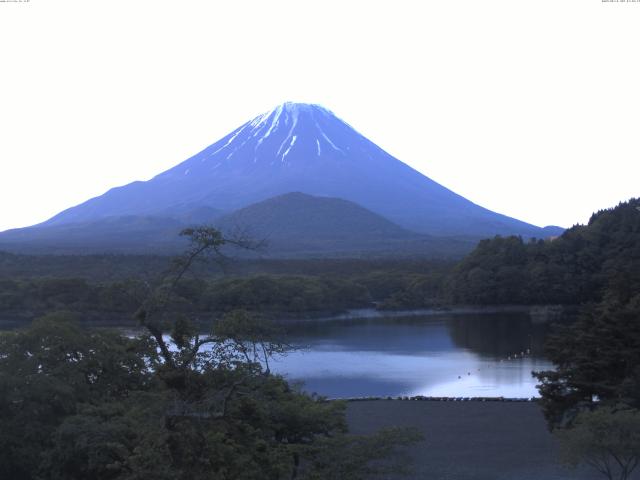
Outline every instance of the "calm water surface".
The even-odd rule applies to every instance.
[[[465,315],[457,314],[425,317],[364,319],[310,322],[301,323],[290,330],[290,342],[302,349],[274,362],[272,369],[291,380],[304,382],[304,390],[331,397],[423,395],[430,396],[487,396],[528,397],[537,396],[536,381],[531,375],[531,371],[550,369],[552,365],[542,357],[542,345],[548,326],[532,323],[528,316],[519,314],[499,314]]]
[[[300,322],[293,325],[287,323],[288,341],[300,349],[272,362],[271,369],[294,381],[303,382],[303,390],[332,398],[371,396],[484,396],[529,397],[537,396],[536,383],[530,371],[551,369],[551,364],[543,357],[543,342],[549,326],[532,322],[527,314],[495,314],[463,314],[433,315],[421,317],[325,320]],[[15,328],[25,324],[2,321],[2,329]]]

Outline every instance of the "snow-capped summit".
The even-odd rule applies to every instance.
[[[128,215],[168,216],[203,208],[227,212],[289,192],[300,192],[311,195],[338,198],[354,202],[408,229],[425,233],[445,235],[489,236],[497,234],[518,234],[528,236],[546,236],[541,228],[484,209],[433,181],[385,152],[327,109],[319,105],[299,103],[284,103],[240,126],[223,138],[187,160],[145,182],[136,182],[110,190],[103,195],[60,213],[48,221],[44,225],[60,225]]]
[[[226,164],[232,164],[236,167],[242,163],[259,164],[265,162],[269,165],[286,167],[291,165],[293,161],[308,161],[321,158],[325,160],[338,157],[346,157],[349,150],[353,147],[353,138],[345,137],[347,134],[360,136],[357,132],[327,109],[319,105],[302,103],[286,102],[265,113],[255,117],[197,155],[201,163],[208,167],[219,168]],[[175,175],[181,173],[172,169],[161,175]],[[186,175],[192,174],[194,165],[190,164]]]
[[[281,155],[280,161],[286,165],[286,158],[293,149],[307,148],[314,156],[321,157],[323,148],[326,152],[332,150],[345,154],[330,139],[323,130],[322,123],[327,120],[335,117],[332,112],[319,105],[302,103],[287,102],[266,113],[255,118],[239,129],[239,133],[249,126],[251,130],[251,138],[258,138],[255,148],[257,156],[266,151],[266,156],[270,156],[271,152],[265,149],[265,141],[272,133],[285,132],[284,139],[276,151],[276,157]]]

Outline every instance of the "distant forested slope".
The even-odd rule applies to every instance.
[[[587,225],[574,226],[559,237],[550,241],[536,240],[526,242],[520,237],[498,237],[480,242],[476,249],[455,267],[447,280],[444,297],[448,304],[577,304],[601,301],[605,295],[616,296],[616,300],[625,303],[636,293],[640,291],[640,199],[632,199],[613,208],[596,212],[591,218]]]

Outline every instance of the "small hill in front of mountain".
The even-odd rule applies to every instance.
[[[219,219],[216,225],[223,231],[232,235],[236,233],[243,234],[255,239],[263,239],[267,242],[269,254],[279,256],[286,254],[295,256],[310,255],[373,253],[400,256],[415,255],[438,256],[461,256],[472,248],[474,241],[437,238],[409,231],[353,202],[338,198],[313,196],[298,192],[292,192],[262,201],[236,211]]]
[[[335,240],[340,239],[357,242],[363,239],[400,238],[414,238],[420,235],[402,228],[381,216],[370,211],[352,202],[338,198],[313,196],[298,192],[292,192],[259,202],[238,210],[219,219],[217,223],[223,231],[236,227],[247,228],[262,236],[281,239],[293,237],[323,240]]]
[[[218,210],[205,207],[188,208],[183,207],[170,212],[171,216],[132,215],[107,217],[91,221],[48,225],[12,230],[0,234],[0,250],[23,253],[83,254],[100,253],[153,254],[175,254],[186,248],[186,241],[178,235],[183,228],[202,224],[213,225],[230,237],[242,236],[265,241],[266,246],[254,252],[246,252],[232,248],[231,255],[284,258],[363,256],[371,255],[380,256],[460,257],[470,251],[478,240],[434,237],[409,231],[353,202],[337,198],[313,196],[295,192],[274,197],[221,216]]]

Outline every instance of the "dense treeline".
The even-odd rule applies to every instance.
[[[264,275],[222,278],[209,280],[187,278],[178,286],[171,307],[174,311],[191,311],[216,314],[238,309],[260,312],[264,315],[301,315],[318,313],[337,313],[349,309],[370,307],[375,304],[382,308],[415,308],[427,305],[428,300],[434,300],[444,274],[440,272],[425,274],[414,274],[387,272],[374,272],[366,275],[344,278],[336,276]],[[77,278],[42,278],[19,280],[0,280],[0,314],[7,318],[31,319],[50,311],[62,310],[82,313],[85,320],[127,322],[140,300],[147,292],[147,283],[140,280],[93,283]]]
[[[80,278],[94,282],[98,282],[122,280],[130,278],[154,277],[166,270],[169,257],[157,255],[117,255],[113,254],[95,255],[37,255],[17,254],[0,251],[0,279],[58,278]]]
[[[226,260],[218,264],[193,264],[190,279],[182,284],[180,308],[188,307],[203,312],[222,312],[237,308],[271,313],[299,315],[303,313],[333,313],[355,308],[369,307],[375,304],[380,308],[417,308],[436,304],[444,276],[455,264],[451,261],[422,259],[388,259],[362,259]],[[34,256],[0,253],[0,314],[5,318],[30,319],[49,311],[61,309],[83,313],[83,319],[102,321],[127,321],[122,315],[129,313],[145,291],[145,285],[166,270],[169,258],[160,256],[109,255],[71,256],[57,255]]]
[[[380,308],[417,308],[436,304],[444,277],[453,264],[447,261],[415,260],[331,260],[327,259],[279,261],[227,261],[221,264],[194,264],[188,277],[181,282],[172,306],[178,310],[187,310],[205,313],[220,313],[239,308],[268,314],[293,315],[334,313],[376,305]],[[44,257],[38,268],[38,257],[0,254],[0,314],[6,319],[31,319],[50,311],[63,310],[81,313],[84,320],[126,322],[142,297],[146,295],[149,283],[167,268],[168,259],[163,257],[112,256],[70,257]],[[4,267],[22,274],[13,276],[8,274]],[[39,276],[48,272],[57,272],[61,276]],[[95,271],[100,282],[89,277]]]
[[[166,270],[170,257],[158,255],[119,255],[115,254],[73,255],[37,255],[17,254],[0,251],[0,279],[63,278],[80,278],[93,282],[107,282],[120,281],[134,278],[141,279],[155,278]],[[434,270],[440,270],[452,267],[456,262],[452,260],[438,260],[418,257],[408,258],[380,257],[382,258],[353,258],[257,259],[229,258],[218,264],[194,264],[190,272],[201,278],[217,278],[227,275],[243,276],[252,275],[293,275],[354,277],[382,271],[400,273],[421,273]]]
[[[535,268],[556,267],[567,285],[556,279],[549,286],[539,285],[541,298],[553,291],[564,301],[583,302],[579,316],[573,323],[557,325],[546,343],[546,355],[554,364],[554,370],[533,373],[540,382],[541,405],[549,425],[557,435],[564,460],[572,465],[585,463],[595,468],[608,478],[629,479],[640,462],[640,438],[638,427],[640,423],[640,201],[632,200],[610,210],[597,212],[586,227],[575,227],[550,245],[528,247],[526,254],[538,253],[522,265],[525,276]],[[503,252],[502,259],[509,256]]]
[[[69,278],[50,279],[16,280],[0,280],[0,312],[22,314],[28,317],[35,317],[49,311],[63,310],[78,312],[93,312],[116,313],[133,312],[136,307],[137,292],[143,288],[142,282],[119,282],[107,284],[92,284],[83,279]]]
[[[293,313],[331,311],[338,311],[370,305],[371,299],[366,288],[351,281],[336,279],[295,276],[262,276],[256,276],[209,281],[192,279],[183,281],[179,286],[170,308],[175,311],[224,312],[238,308],[265,313]],[[125,321],[134,312],[140,300],[146,293],[146,283],[141,281],[126,281],[94,284],[82,279],[36,279],[18,281],[0,280],[0,312],[7,314],[13,313],[33,317],[48,311],[63,310],[110,318],[122,314]]]
[[[635,199],[621,204],[615,208],[594,213],[587,225],[575,226],[556,239],[525,241],[518,237],[498,237],[480,242],[477,248],[454,268],[446,283],[444,300],[450,303],[479,304],[578,304],[603,300],[606,291],[614,291],[626,302],[640,287],[640,200]]]
[[[339,311],[350,308],[367,306],[371,303],[371,298],[366,288],[352,281],[327,278],[257,276],[253,277],[220,281],[210,285],[202,297],[205,309],[209,311],[221,311],[240,308],[266,313],[271,312],[284,312],[297,313],[319,311]]]

